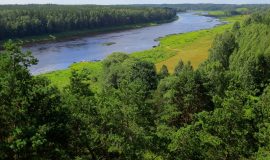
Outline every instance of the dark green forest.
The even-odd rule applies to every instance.
[[[157,7],[165,7],[177,9],[177,11],[187,11],[192,10],[211,11],[216,11],[220,10],[225,11],[236,11],[237,13],[237,9],[241,9],[245,8],[253,11],[260,10],[266,10],[268,9],[270,5],[268,4],[229,4],[214,4],[208,3],[210,4],[204,3],[200,4],[146,4],[136,5],[134,6],[138,6]],[[249,12],[250,14],[250,11]]]
[[[28,52],[22,52],[18,44],[10,41],[5,44],[0,56],[0,159],[95,159],[99,160],[110,159],[180,160],[185,159],[226,159],[230,160],[241,159],[270,159],[270,153],[270,37],[270,12],[260,12],[250,16],[243,22],[236,22],[230,30],[216,36],[209,54],[209,58],[198,69],[194,70],[191,63],[184,63],[180,59],[173,75],[169,74],[166,66],[162,67],[161,71],[156,71],[155,64],[140,60],[123,53],[114,53],[102,61],[103,65],[102,78],[89,77],[91,70],[73,71],[70,80],[70,84],[62,91],[51,85],[49,81],[43,77],[32,76],[29,71],[29,67],[39,62]],[[91,81],[98,81],[101,89],[98,93],[91,90]]]
[[[11,38],[19,38],[27,36],[33,36],[56,33],[78,30],[87,29],[91,29],[136,24],[147,23],[152,22],[156,22],[173,19],[176,15],[176,11],[174,9],[153,7],[135,7],[107,6],[85,5],[81,6],[48,5],[2,5],[0,8],[0,40]]]

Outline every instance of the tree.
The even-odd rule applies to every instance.
[[[89,78],[87,77],[89,73],[88,72],[86,69],[83,69],[80,74],[78,71],[73,70],[71,71],[70,84],[69,89],[72,94],[76,94],[82,96],[92,96],[93,94],[89,88],[90,86],[89,82],[86,81],[89,81]]]
[[[240,27],[241,28],[240,22],[238,21],[236,22],[235,22],[232,28],[232,32],[236,32],[239,31]]]
[[[98,101],[102,122],[102,126],[105,128],[103,132],[105,139],[105,145],[107,148],[109,157],[117,158],[130,159],[134,158],[141,159],[151,143],[151,138],[150,134],[152,130],[151,126],[154,126],[154,120],[153,109],[150,102],[152,96],[152,92],[156,89],[158,81],[155,66],[154,64],[132,58],[128,58],[122,61],[114,61],[114,63],[106,63],[113,61],[110,59],[120,59],[124,56],[122,54],[117,56],[115,55],[109,57],[103,61],[111,67],[105,69],[106,72],[105,79],[112,74],[109,72],[118,73],[117,87],[111,86],[105,86],[100,95]]]
[[[66,149],[71,158],[92,159],[98,159],[102,157],[106,154],[106,149],[102,145],[101,129],[100,122],[101,120],[98,108],[97,107],[96,99],[92,91],[90,90],[89,85],[86,80],[89,78],[86,78],[87,74],[87,70],[83,70],[80,74],[78,71],[71,71],[73,72],[70,78],[71,84],[65,88],[63,95],[62,102],[63,108],[67,109],[69,114],[67,126],[69,131],[69,147]]]
[[[184,63],[181,59],[176,66],[174,70],[174,74],[176,75],[180,74],[180,73],[182,70],[184,66]]]
[[[203,110],[207,110],[211,108],[211,102],[210,98],[207,94],[205,89],[202,83],[201,77],[199,73],[192,70],[191,66],[188,64],[183,66],[182,72],[176,76],[169,77],[162,80],[161,81],[158,87],[156,98],[157,104],[159,109],[162,113],[161,121],[163,121],[169,126],[175,126],[180,127],[187,123],[191,122],[193,118],[193,114],[199,112]]]
[[[173,19],[176,15],[176,11],[170,8],[135,7],[117,6],[106,6],[80,5],[8,5],[4,6],[0,6],[0,39],[4,40],[8,38],[20,38],[22,37],[57,33],[76,30],[89,29],[94,29],[98,27],[112,27],[122,25],[129,25],[143,23],[156,22],[160,21]]]
[[[161,69],[160,68],[160,72],[159,75],[160,79],[164,79],[164,78],[169,76],[169,72],[167,66],[165,65],[163,65]]]
[[[11,136],[12,132],[16,129],[17,123],[19,123],[25,111],[25,105],[27,105],[27,98],[26,94],[29,92],[29,88],[27,87],[31,85],[31,76],[27,68],[33,64],[36,64],[37,60],[32,57],[29,52],[23,53],[18,46],[19,45],[12,42],[13,41],[8,41],[4,46],[4,50],[0,54],[0,75],[1,73],[0,82],[0,103],[1,111],[0,115],[1,119],[1,127],[0,132],[1,136],[0,140],[2,145],[1,146],[1,151],[3,148],[3,154],[2,152],[3,157],[9,156],[9,154],[12,154],[12,150],[10,150],[8,140]]]
[[[257,114],[257,121],[258,125],[257,125],[259,129],[257,133],[255,133],[255,136],[258,140],[258,144],[259,148],[257,153],[255,153],[254,158],[258,159],[262,159],[269,158],[270,156],[269,136],[270,132],[270,118],[269,120],[270,114],[270,107],[269,109],[270,103],[270,97],[269,99],[270,94],[270,90],[269,85],[265,90],[263,94],[260,98],[259,102],[255,109],[255,110]]]
[[[109,87],[111,86],[117,89],[118,87],[119,89],[119,85],[122,73],[124,72],[120,70],[123,69],[121,66],[122,63],[129,58],[129,56],[123,53],[114,53],[109,56],[103,61],[103,72],[104,86],[108,86]]]
[[[172,155],[177,155],[176,158],[183,159],[208,159],[206,158],[215,159],[221,159],[225,157],[229,159],[250,158],[257,148],[256,141],[252,134],[257,130],[254,123],[255,114],[253,106],[255,104],[254,100],[247,98],[250,96],[245,92],[233,89],[225,94],[228,96],[223,100],[222,107],[218,107],[212,112],[202,112],[197,115],[196,121],[192,124],[185,127],[179,129],[172,137],[172,142],[169,146],[169,148],[172,152]]]
[[[50,159],[66,157],[63,150],[67,147],[68,137],[68,130],[65,125],[68,119],[65,109],[61,108],[61,103],[59,91],[54,87],[50,86],[48,81],[45,79],[32,77],[28,70],[29,66],[36,64],[37,60],[31,56],[30,52],[25,53],[21,51],[19,46],[11,41],[10,41],[4,45],[5,50],[0,54],[1,58],[0,63],[0,71],[1,75],[0,82],[0,98],[1,116],[1,139],[0,137],[1,145],[1,155],[3,158],[26,159],[37,157]]]
[[[210,58],[209,56],[210,61],[219,61],[223,66],[223,67],[227,69],[229,66],[229,60],[230,56],[233,52],[237,45],[235,41],[235,37],[234,37],[233,33],[226,31],[228,32],[226,32],[222,34],[217,36],[214,41],[213,43],[213,47],[210,50]]]
[[[212,62],[208,60],[202,64],[199,68],[198,70],[200,73],[202,78],[203,84],[211,96],[215,98],[216,97],[224,97],[226,89],[227,89],[230,82],[230,80],[231,76],[227,73],[225,68],[223,66],[219,61]]]

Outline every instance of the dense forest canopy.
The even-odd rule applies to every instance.
[[[28,36],[32,36],[46,34],[56,33],[68,31],[88,29],[93,29],[105,27],[110,27],[143,23],[156,22],[173,19],[176,15],[176,11],[172,9],[165,8],[151,7],[137,7],[105,6],[85,5],[81,6],[55,5],[4,5],[0,7],[0,40],[11,38],[18,38]]]
[[[240,5],[234,4],[211,4],[203,3],[201,4],[150,4],[134,5],[136,6],[161,7],[165,7],[178,9],[180,11],[197,10],[209,11],[226,10],[236,10],[240,8],[245,8],[253,10],[260,9],[260,10],[264,9],[268,9],[270,5],[268,4],[244,4]]]
[[[122,53],[115,53],[106,58],[103,62],[103,70],[100,77],[89,77],[91,70],[72,71],[69,85],[61,92],[45,78],[32,76],[29,72],[29,66],[37,64],[37,60],[28,52],[22,52],[18,46],[10,41],[4,45],[5,50],[0,53],[0,155],[1,159],[144,159],[148,160],[157,159],[259,159],[270,159],[270,84],[270,20],[270,12],[260,12],[252,15],[243,22],[236,22],[231,29],[216,37],[210,50],[210,58],[195,71],[191,65],[180,60],[172,76],[168,72],[167,66],[163,66],[161,72],[156,72],[155,64],[137,59]],[[100,89],[95,93],[91,90],[92,81],[98,81]]]

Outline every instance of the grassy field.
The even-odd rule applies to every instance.
[[[176,64],[181,59],[185,62],[191,61],[194,68],[198,68],[199,64],[206,60],[208,56],[208,51],[212,43],[215,36],[220,33],[225,32],[223,31],[232,27],[233,22],[240,21],[245,17],[240,16],[233,17],[225,18],[222,20],[229,22],[228,24],[215,27],[215,28],[207,30],[202,30],[183,34],[171,35],[160,39],[160,46],[152,49],[140,52],[133,53],[132,56],[142,59],[150,61],[155,63],[158,71],[165,64],[168,68],[170,73],[172,73]]]
[[[81,62],[79,63],[75,63],[68,68],[69,69],[55,71],[41,75],[38,76],[43,76],[48,78],[52,83],[52,85],[54,85],[61,89],[62,89],[69,84],[69,78],[71,75],[71,71],[73,70],[77,71],[81,71],[84,69],[88,69],[86,70],[90,73],[89,76],[92,79],[97,79],[95,80],[91,80],[90,84],[93,84],[91,85],[90,85],[92,90],[96,91],[99,87],[98,86],[99,84],[95,82],[100,78],[100,74],[102,69],[102,63],[100,62]]]
[[[225,16],[226,12],[225,14],[225,11],[210,11],[209,10],[208,15],[216,17],[221,17]]]
[[[160,45],[155,48],[149,50],[138,52],[131,54],[131,56],[144,60],[146,60],[155,63],[158,71],[162,65],[167,65],[170,73],[172,73],[176,64],[181,59],[185,62],[190,61],[196,69],[199,65],[199,64],[206,60],[208,56],[208,51],[216,34],[222,33],[223,31],[232,27],[233,22],[242,20],[245,16],[237,16],[222,19],[225,21],[230,22],[230,23],[224,25],[218,26],[212,29],[207,30],[203,30],[181,34],[171,35],[160,39]],[[53,72],[41,75],[39,76],[44,76],[50,79],[53,85],[57,86],[61,89],[69,83],[69,79],[71,70],[81,70],[84,68],[90,70],[90,77],[100,78],[100,73],[102,69],[102,62],[83,62],[81,63],[76,63],[70,66],[69,69],[58,71]],[[99,87],[95,85],[92,85],[94,90]],[[95,84],[95,82],[92,83]]]
[[[208,15],[214,17],[222,18],[223,17],[227,17],[228,11],[218,10],[216,11],[208,11]],[[235,11],[242,15],[244,15],[248,13],[249,11],[249,9],[247,8],[237,8]]]

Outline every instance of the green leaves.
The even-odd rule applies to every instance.
[[[237,44],[235,41],[235,37],[233,33],[227,31],[222,34],[217,36],[214,41],[213,44],[212,48],[210,50],[210,55],[209,60],[212,61],[217,61],[221,63],[223,67],[227,69],[229,66],[229,59],[231,55],[237,46]]]
[[[157,101],[160,108],[161,106],[162,115],[161,119],[169,120],[165,123],[175,126],[180,126],[191,121],[192,119],[192,114],[203,110],[207,110],[210,106],[210,101],[209,97],[205,93],[204,88],[201,82],[202,82],[198,72],[193,71],[189,64],[183,66],[181,72],[179,72],[177,76],[173,76],[163,79],[160,83],[157,92],[158,96]],[[170,117],[172,118],[167,118]]]
[[[88,73],[89,71],[85,69],[84,68],[81,72],[73,70],[72,72],[71,70],[70,85],[67,89],[73,94],[77,94],[79,96],[92,96],[93,94],[91,90],[90,89],[90,83],[89,85],[90,78],[88,77],[89,73]]]
[[[163,65],[160,70],[159,75],[159,79],[164,79],[164,78],[169,76],[169,72],[167,66],[165,65]]]
[[[46,143],[47,143],[46,135],[47,133],[50,129],[47,125],[42,125],[44,126],[40,126],[36,134],[31,138],[30,139],[30,140],[32,144],[32,148],[35,150],[39,149],[40,147]]]
[[[266,24],[257,24],[264,20],[263,16],[259,16],[255,23],[253,19],[249,25],[239,27],[236,23],[232,32],[226,32],[215,39],[210,58],[195,71],[190,63],[185,64],[180,60],[173,75],[169,75],[166,66],[163,66],[161,72],[157,75],[155,65],[149,62],[136,59],[122,53],[114,53],[103,61],[103,75],[94,84],[101,85],[101,89],[93,93],[90,89],[93,84],[90,77],[92,71],[87,69],[72,71],[69,85],[61,92],[46,79],[39,77],[32,77],[27,68],[36,62],[32,56],[21,51],[19,47],[11,42],[6,44],[6,50],[0,53],[0,126],[0,156],[6,159],[10,157],[17,159],[261,159],[269,157],[270,147],[269,141],[270,129],[270,120],[269,57],[268,36]],[[260,25],[259,29],[253,28]],[[250,41],[251,37],[256,42]],[[265,45],[260,43],[265,41]]]
[[[110,28],[111,30],[123,27],[124,29],[128,25],[156,22],[173,19],[176,15],[176,11],[168,8],[154,8],[148,7],[144,8],[138,7],[112,6],[107,6],[81,5],[77,6],[75,5],[71,6],[61,5],[25,5],[21,6],[0,6],[0,40],[5,40],[8,38],[19,38],[33,36],[43,35],[43,37],[33,38],[35,39],[29,38],[25,42],[43,40],[55,40],[66,35],[61,32],[66,32],[70,31],[69,35],[73,36],[75,35],[89,33],[92,29],[92,32],[97,32],[96,28]],[[56,36],[51,35],[55,33],[61,33]]]

